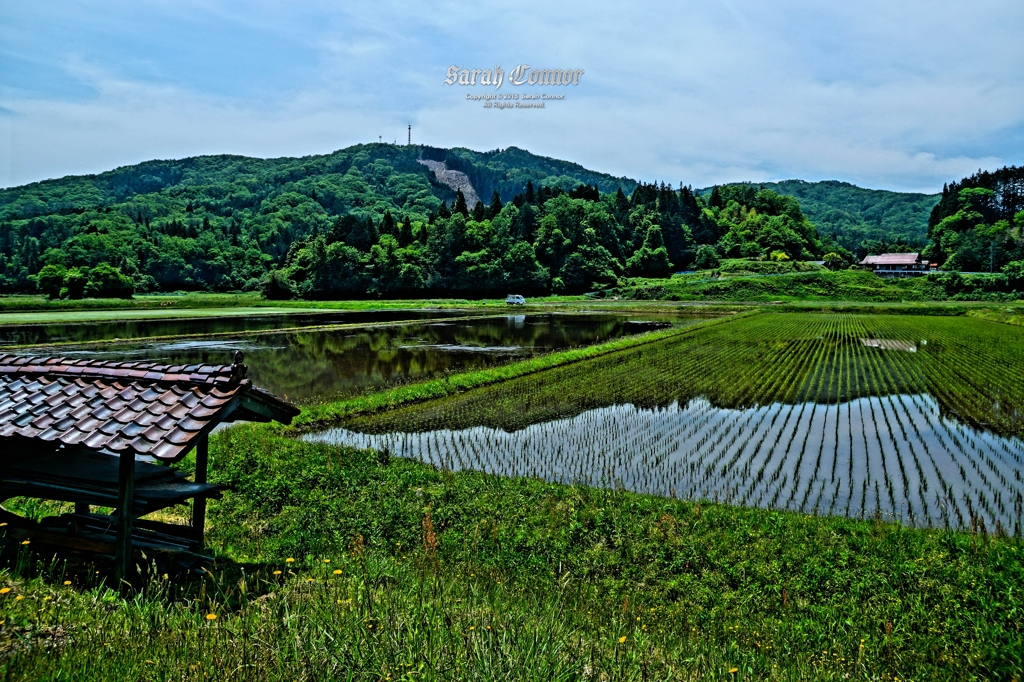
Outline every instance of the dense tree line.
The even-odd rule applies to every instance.
[[[273,296],[363,296],[575,292],[612,285],[625,276],[664,276],[674,270],[728,256],[806,259],[823,254],[822,243],[795,199],[746,185],[722,186],[702,198],[688,187],[635,183],[515,149],[483,153],[387,145],[360,145],[325,156],[266,160],[224,156],[144,163],[95,176],[66,178],[0,191],[0,290],[10,292],[42,291],[53,296],[130,295],[130,291],[263,290]],[[464,197],[438,182],[419,160],[443,155],[446,163],[475,178],[476,189],[490,188],[488,202],[468,207]]]
[[[379,221],[347,215],[336,219],[330,230],[295,241],[282,267],[268,281],[268,296],[334,297],[367,295],[412,296],[439,292],[468,296],[504,293],[576,293],[613,285],[624,276],[662,277],[694,263],[703,250],[717,256],[771,257],[786,259],[810,259],[823,251],[816,232],[792,198],[742,185],[717,188],[707,202],[688,187],[672,188],[664,184],[641,184],[628,196],[620,189],[603,195],[596,186],[580,185],[566,193],[559,185],[536,188],[528,180],[526,190],[505,204],[496,189],[487,205],[479,203],[471,210],[459,192],[450,207],[444,202],[424,222],[386,212]]]
[[[980,171],[962,180],[944,186],[940,200],[931,213],[928,234],[931,242],[924,254],[943,265],[945,269],[971,272],[1004,272],[1019,279],[1024,273],[1024,168],[1010,166],[994,171]]]

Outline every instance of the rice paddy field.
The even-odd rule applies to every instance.
[[[620,488],[662,496],[857,518],[882,517],[915,526],[971,529],[1020,536],[1024,511],[1024,335],[1014,327],[972,318],[895,315],[761,313],[679,333],[659,341],[435,401],[352,419],[338,427],[303,436],[307,440],[371,448],[453,470],[469,469],[510,476],[529,476],[557,482]]]
[[[102,565],[73,564],[28,544],[6,544],[0,563],[0,680],[260,680],[566,680],[1019,680],[1024,678],[1024,620],[1021,609],[1022,328],[962,316],[878,315],[862,312],[750,312],[608,340],[303,408],[295,426],[248,424],[227,427],[210,437],[210,480],[225,490],[209,507],[206,541],[211,562],[199,572],[147,565],[132,588],[114,585]],[[43,502],[5,500],[7,508],[34,518],[57,510]],[[188,522],[189,507],[167,509],[167,520]],[[177,466],[189,474],[191,456]]]

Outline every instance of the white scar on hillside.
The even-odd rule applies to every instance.
[[[437,181],[449,187],[454,191],[461,190],[465,198],[466,204],[469,209],[472,209],[480,199],[466,174],[462,172],[448,169],[444,162],[420,159],[418,162],[428,167],[435,175]]]

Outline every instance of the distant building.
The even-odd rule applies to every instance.
[[[878,275],[882,277],[912,277],[926,274],[930,267],[928,261],[921,259],[919,253],[887,253],[879,255],[870,255],[860,262],[860,265],[871,269]]]

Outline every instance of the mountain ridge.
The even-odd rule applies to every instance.
[[[904,215],[919,223],[932,198],[855,187],[846,183],[793,182],[725,185],[706,202],[687,188],[647,183],[586,169],[577,163],[537,155],[513,146],[484,152],[469,149],[371,143],[319,155],[265,159],[235,155],[212,155],[173,160],[153,160],[96,174],[61,178],[0,190],[0,292],[43,291],[42,270],[47,267],[48,291],[71,295],[96,288],[123,291],[131,286],[106,270],[96,270],[109,285],[87,287],[92,271],[104,264],[131,279],[139,291],[190,289],[230,290],[257,287],[271,272],[289,272],[296,283],[323,276],[337,290],[340,274],[324,275],[335,263],[355,281],[372,270],[364,296],[380,292],[372,287],[406,269],[405,292],[504,286],[500,273],[518,267],[532,284],[530,290],[573,290],[613,281],[624,274],[657,273],[719,256],[808,260],[833,250],[860,252],[864,236],[885,238],[906,249],[919,237],[921,225],[898,223]],[[460,187],[474,187],[482,202],[475,206],[455,201]],[[460,185],[432,172],[441,165],[469,184]],[[352,249],[323,260],[319,252],[334,244]],[[295,263],[308,261],[322,264],[298,272]],[[516,263],[502,261],[516,245]],[[461,211],[462,223],[450,223],[454,211]],[[774,189],[804,198],[781,197]]]

